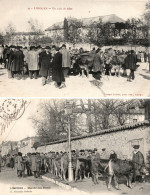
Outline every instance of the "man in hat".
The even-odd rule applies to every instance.
[[[14,76],[15,74],[16,76],[17,77],[15,78],[20,79],[20,76],[23,71],[24,61],[24,55],[22,51],[21,51],[19,46],[17,46],[14,52],[14,58],[11,70],[12,70]]]
[[[56,82],[56,87],[58,87],[60,89],[64,87],[65,87],[65,80],[62,67],[62,55],[60,51],[59,52],[59,48],[56,48],[54,45],[52,48],[52,57],[53,55],[52,60],[52,80]]]
[[[131,50],[125,59],[125,67],[126,71],[128,69],[130,69],[130,73],[127,78],[127,81],[131,81],[130,82],[135,79],[134,71],[136,70],[136,63],[137,61],[136,56],[134,50]]]
[[[150,72],[150,50],[149,48],[148,57],[149,69]]]
[[[3,57],[4,48],[3,45],[0,45],[0,67],[2,67],[3,59],[4,55]]]
[[[9,48],[8,45],[6,45],[4,46],[3,57],[3,62],[5,66],[6,69],[7,61],[7,53],[9,52]]]
[[[68,77],[69,70],[71,67],[71,60],[69,51],[67,49],[65,44],[63,44],[62,47],[61,51],[62,55],[62,65],[64,76],[64,77]]]
[[[41,51],[42,50],[37,50],[37,52],[35,46],[31,46],[30,49],[30,51],[28,53],[27,60],[29,72],[29,76],[31,80],[33,77],[34,74],[34,78],[37,79],[37,75],[39,70],[39,54]]]
[[[0,173],[1,171],[2,161],[1,150],[0,153]]]
[[[107,159],[106,148],[102,148],[102,152],[100,154],[101,159]]]
[[[133,177],[134,176],[133,178],[134,182],[138,180],[139,182],[141,178],[141,171],[144,165],[144,158],[143,154],[139,151],[140,145],[134,145],[133,148],[134,148],[132,160],[134,165],[134,173]]]
[[[23,163],[22,153],[20,152],[18,152],[17,163],[17,173],[18,177],[22,177],[23,167],[22,163]]]
[[[22,51],[23,51],[24,57],[24,65],[23,69],[24,75],[28,75],[28,65],[27,61],[28,53],[28,48],[26,47],[24,47]]]
[[[32,153],[31,158],[31,169],[34,174],[35,179],[37,176],[37,165],[36,167],[37,163],[37,160],[36,153]]]
[[[7,62],[6,67],[8,72],[8,76],[9,80],[11,78],[13,78],[12,66],[14,59],[14,54],[15,46],[11,45],[5,56],[6,56],[6,64]]]
[[[52,76],[48,74],[51,73],[51,60],[50,47],[48,46],[46,46],[43,52],[40,53],[40,67],[41,65],[40,70],[40,74],[42,77],[42,85],[44,86],[47,82],[48,76]]]
[[[31,167],[31,153],[27,153],[26,165],[27,173],[28,176],[32,176]]]

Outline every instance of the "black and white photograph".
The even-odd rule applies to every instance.
[[[150,0],[59,0],[0,0],[0,74],[0,97],[98,97],[150,97],[150,50],[149,46],[150,40]]]
[[[80,194],[87,195],[91,194],[114,195],[119,195],[123,194],[132,195],[149,195],[150,189],[150,99],[0,99],[0,106],[1,111],[0,122],[1,129],[0,150],[0,186],[5,194],[19,194],[23,193],[30,194]]]

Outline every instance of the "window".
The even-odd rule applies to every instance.
[[[137,123],[137,119],[133,119],[134,124],[136,121]]]

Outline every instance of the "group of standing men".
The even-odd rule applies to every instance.
[[[25,78],[25,74],[29,74],[30,79],[35,78],[36,80],[39,73],[42,77],[42,85],[48,84],[48,80],[52,80],[56,83],[56,87],[60,88],[65,87],[65,77],[69,76],[68,75],[68,72],[71,65],[71,62],[70,55],[67,49],[65,44],[64,44],[59,48],[54,45],[53,45],[51,49],[48,45],[44,48],[39,47],[31,46],[29,52],[27,48],[23,48],[19,46],[12,46],[4,48],[3,55],[3,60],[7,69],[8,69],[8,77],[11,78],[15,78],[20,79],[21,77]]]
[[[27,172],[27,176],[32,176],[32,175],[36,178],[40,177],[40,175],[48,172],[54,173],[55,171],[53,172],[53,165],[55,168],[53,161],[57,161],[58,158],[59,160],[62,156],[67,155],[67,156],[69,155],[65,152],[56,152],[50,151],[50,152],[43,154],[45,153],[37,153],[39,152],[33,153],[29,153],[23,157],[21,152],[18,152],[18,155],[14,155],[13,157],[9,157],[9,162],[7,162],[7,158],[5,165],[10,167],[12,168],[16,168],[18,177],[22,177],[25,176],[25,171]],[[102,159],[106,159],[114,161],[117,161],[118,157],[114,150],[109,154],[104,147],[100,153],[99,153],[96,147],[92,150],[91,149],[87,150],[73,150],[71,151],[72,159],[84,158],[85,159],[92,159],[96,161],[100,161]],[[134,150],[132,156],[132,160],[134,168],[133,177],[133,181],[142,181],[142,176],[141,171],[144,166],[145,166],[144,162],[144,158],[143,154],[139,151],[140,145],[135,145],[133,146]],[[2,158],[0,154],[0,169],[2,164]],[[109,162],[108,164],[105,168],[105,169],[109,166]],[[13,164],[12,162],[11,164],[12,160],[13,158]],[[10,165],[12,164],[13,166]]]

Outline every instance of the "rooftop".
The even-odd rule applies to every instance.
[[[121,18],[114,14],[109,15],[101,16],[86,18],[79,19],[77,20],[83,22],[83,26],[85,26],[86,27],[95,22],[97,22],[101,19],[103,23],[124,23],[125,21]],[[60,22],[54,24],[45,30],[46,31],[52,30],[63,29],[63,22],[64,21]],[[70,21],[68,20],[72,18],[67,18],[68,22]]]
[[[44,35],[44,33],[42,32],[15,32],[14,31],[13,36],[20,35],[24,36],[33,35],[38,35],[36,34],[40,35]]]

